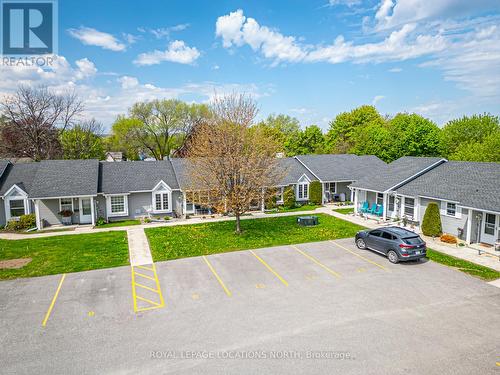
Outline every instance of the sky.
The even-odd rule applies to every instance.
[[[373,104],[383,115],[393,115],[399,112],[415,112],[431,119],[441,126],[451,119],[470,114],[488,112],[500,115],[500,0],[302,0],[246,1],[58,0],[58,54],[56,63],[50,68],[0,66],[0,95],[9,95],[20,84],[32,86],[45,85],[59,92],[75,90],[84,101],[87,117],[94,117],[109,128],[118,114],[126,114],[133,102],[163,98],[176,98],[190,102],[209,102],[214,95],[236,92],[243,92],[253,96],[259,107],[259,119],[273,113],[284,113],[298,118],[303,126],[315,124],[326,130],[330,121],[338,114],[364,104]]]

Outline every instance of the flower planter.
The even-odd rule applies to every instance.
[[[71,216],[67,217],[63,216],[61,220],[62,224],[65,225],[71,225],[72,223],[72,218]]]

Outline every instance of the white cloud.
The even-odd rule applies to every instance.
[[[172,32],[179,32],[185,30],[191,25],[187,23],[184,24],[179,24],[174,26],[158,28],[138,27],[137,30],[142,33],[146,33],[148,32],[155,36],[158,39],[169,38]]]
[[[394,73],[398,73],[403,71],[403,69],[402,68],[394,67],[396,68],[392,68],[388,70],[389,72]]]
[[[121,76],[123,77],[118,78],[118,82],[120,82],[123,89],[130,89],[138,86],[139,84],[139,82],[137,78],[135,77],[125,76]]]
[[[423,20],[427,20],[439,18],[468,17],[488,11],[500,9],[500,2],[496,0],[398,0],[381,0],[375,17],[378,22],[378,28],[396,27],[403,24]]]
[[[382,100],[386,97],[382,95],[378,95],[374,97],[372,101],[372,105],[375,106]]]
[[[216,35],[222,38],[224,47],[228,48],[234,46],[239,47],[247,44],[255,51],[259,51],[266,58],[273,60],[273,65],[282,62],[328,62],[333,64],[348,61],[352,61],[356,63],[369,62],[398,61],[430,54],[444,49],[446,45],[444,37],[438,33],[434,35],[415,34],[416,24],[405,24],[401,29],[394,31],[382,41],[375,43],[355,44],[351,41],[346,41],[342,35],[338,36],[333,44],[327,45],[312,46],[299,43],[294,36],[285,36],[280,33],[265,26],[260,26],[255,19],[245,17],[242,10],[238,10],[229,14],[218,18],[216,24]]]
[[[175,40],[169,44],[168,49],[164,51],[154,50],[155,51],[140,54],[134,62],[134,64],[141,66],[148,65],[155,65],[165,61],[173,62],[183,64],[192,64],[200,57],[200,53],[196,47],[190,47],[186,45],[184,41]]]
[[[212,70],[219,70],[220,68],[220,66],[216,64],[212,66]]]
[[[82,79],[87,78],[93,76],[97,73],[97,68],[96,68],[94,63],[88,59],[87,58],[83,58],[83,59],[78,60],[74,63],[78,66],[78,70],[76,74],[77,79]]]
[[[343,5],[349,7],[353,7],[361,4],[363,2],[360,0],[329,0],[328,5],[331,6]]]
[[[92,28],[85,27],[81,27],[78,29],[69,29],[68,31],[71,36],[79,40],[86,45],[97,46],[106,49],[114,51],[123,51],[126,49],[126,45],[122,43],[116,38],[112,35],[108,33],[102,32]]]

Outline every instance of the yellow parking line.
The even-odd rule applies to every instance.
[[[230,297],[232,295],[231,293],[225,285],[224,283],[215,270],[210,263],[206,257],[207,256],[203,256],[203,258],[207,265],[214,275],[221,286],[224,290],[226,294]]]
[[[161,304],[150,300],[142,297],[140,296],[136,296],[137,299],[144,301],[156,306],[161,306]]]
[[[339,247],[360,258],[382,269],[386,271],[388,271],[389,270],[385,267],[363,256],[358,254],[343,246],[333,241],[330,241],[330,242]]]
[[[57,289],[50,305],[48,310],[42,323],[43,324],[41,325],[45,327],[54,306],[59,293],[66,275],[67,274],[63,274],[61,278]]]
[[[285,280],[273,269],[261,258],[253,251],[251,249],[250,252],[273,274],[286,286],[288,286],[289,285],[287,281]]]
[[[143,273],[136,272],[134,273],[138,276],[142,276],[141,277],[155,281],[155,278],[147,275],[141,274]]]
[[[159,293],[157,292],[159,291],[155,289],[138,283],[135,283],[136,286],[149,290],[153,292]]]
[[[142,265],[137,265],[134,267],[139,268],[150,271],[155,271],[151,268],[149,268]]]
[[[328,267],[320,262],[316,259],[310,255],[304,252],[297,247],[293,245],[290,245],[300,253],[318,265],[324,269],[331,274],[339,278],[342,276],[338,273],[332,270]]]
[[[153,262],[152,266],[154,274],[154,276],[156,280],[157,293],[158,293],[160,298],[161,306],[162,308],[164,305],[164,299],[162,294],[160,285],[159,280],[158,278],[155,264]]]

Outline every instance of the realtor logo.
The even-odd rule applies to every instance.
[[[56,0],[33,0],[29,1],[11,0],[0,0],[1,4],[1,33],[2,51],[3,55],[21,55],[25,56],[32,55],[53,54],[57,53],[56,49],[57,45],[56,41],[57,31],[57,4]]]

